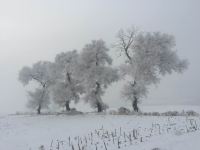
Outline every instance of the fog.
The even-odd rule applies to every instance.
[[[27,99],[26,90],[18,80],[18,73],[21,68],[26,65],[30,66],[34,63],[40,60],[46,60],[53,61],[56,54],[60,52],[76,49],[80,51],[83,46],[94,39],[102,39],[106,41],[107,45],[111,50],[110,53],[114,60],[114,65],[118,65],[121,61],[119,54],[112,46],[115,41],[116,32],[121,28],[126,28],[134,25],[145,31],[159,31],[175,35],[177,46],[176,46],[179,57],[188,59],[190,63],[188,70],[181,75],[175,74],[162,78],[160,84],[155,87],[152,87],[147,98],[143,99],[142,105],[170,105],[174,104],[181,105],[200,105],[200,96],[199,92],[200,78],[199,60],[200,52],[200,27],[200,0],[194,0],[127,0],[72,0],[74,1],[66,0],[7,0],[5,1],[0,1],[0,79],[0,113],[14,113],[17,111],[25,111]],[[104,98],[104,102],[109,103],[111,107],[118,107],[129,104],[120,97],[121,82],[114,84],[108,89]]]

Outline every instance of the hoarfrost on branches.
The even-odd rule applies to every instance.
[[[83,92],[83,86],[82,86],[80,81],[77,77],[76,74],[78,62],[78,58],[79,56],[76,50],[72,50],[74,51],[65,52],[61,53],[56,56],[55,61],[54,68],[52,74],[53,77],[55,82],[53,88],[52,87],[53,95],[54,102],[61,106],[65,106],[66,110],[66,111],[70,111],[70,107],[69,105],[71,101],[74,101],[76,104],[79,100],[80,94],[84,93]]]
[[[29,99],[29,103],[28,101],[27,107],[33,109],[38,109],[36,110],[40,111],[41,108],[48,108],[49,102],[50,104],[49,97],[49,92],[47,90],[39,88],[37,88],[34,92],[30,91],[28,91]],[[37,112],[39,113],[41,112]]]
[[[98,112],[100,112],[107,108],[107,106],[102,100],[101,96],[105,93],[105,89],[113,82],[118,80],[118,76],[117,69],[115,69],[111,67],[112,61],[112,59],[108,54],[109,49],[106,46],[104,41],[102,40],[95,40],[97,41],[92,41],[91,43],[86,45],[83,49],[80,55],[79,69],[79,74],[85,86],[86,91],[85,100],[90,103],[92,107],[97,108]]]
[[[121,73],[123,75],[127,75],[132,78],[123,89],[122,93],[128,100],[132,101],[133,110],[138,111],[138,105],[139,99],[147,95],[148,91],[148,88],[150,85],[159,83],[161,76],[175,72],[181,73],[187,68],[188,64],[187,60],[183,60],[179,58],[175,49],[175,38],[171,35],[165,34],[158,32],[153,33],[145,32],[140,32],[134,28],[131,28],[125,31],[123,30],[119,30],[117,37],[118,40],[116,46],[125,56],[126,60],[125,64],[120,67]]]
[[[27,105],[28,107],[33,109],[37,109],[37,113],[40,114],[42,108],[48,107],[49,101],[49,87],[52,83],[51,72],[52,63],[51,63],[47,61],[40,61],[36,63],[31,67],[23,67],[19,74],[19,80],[23,83],[21,84],[25,85],[29,84],[30,81],[34,81],[40,86],[33,92],[29,91],[28,93],[29,97],[29,100]]]

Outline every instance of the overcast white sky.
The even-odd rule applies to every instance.
[[[181,58],[187,58],[190,63],[189,69],[182,75],[175,74],[170,76],[166,76],[156,88],[152,88],[148,98],[143,100],[143,104],[196,104],[200,105],[200,96],[199,92],[200,80],[200,58],[200,8],[200,0],[72,0],[0,0],[0,113],[11,113],[24,110],[27,99],[25,89],[18,81],[18,71],[25,65],[30,65],[39,60],[53,60],[55,55],[60,52],[75,49],[79,50],[87,43],[94,39],[104,39],[109,47],[115,40],[116,32],[121,28],[126,28],[135,25],[141,29],[147,31],[159,31],[173,34],[176,38],[177,46],[177,50]],[[119,94],[120,87],[115,84],[109,88],[103,100],[108,103],[113,107],[118,107],[124,103]],[[119,61],[117,57],[118,53],[112,48],[111,55]]]

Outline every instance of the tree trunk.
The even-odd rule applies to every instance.
[[[95,90],[96,100],[97,108],[98,112],[102,112],[103,111],[102,104],[98,101],[100,101],[100,97],[98,97],[99,95],[98,96],[99,92],[100,88],[101,88],[99,83],[97,81],[96,83],[96,92]]]
[[[102,106],[98,101],[97,103],[97,108],[98,112],[102,112]]]
[[[41,114],[41,106],[39,105],[37,110],[37,114]]]
[[[65,107],[66,107],[66,111],[70,111],[71,110],[69,104],[71,102],[67,101],[66,100]]]
[[[67,72],[67,79],[70,84],[71,82],[71,74]]]
[[[132,102],[132,106],[134,111],[137,112],[139,111],[138,105],[138,101],[137,97],[134,97],[134,101]]]

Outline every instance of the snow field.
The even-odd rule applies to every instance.
[[[120,149],[124,150],[135,149],[139,149],[150,150],[157,147],[161,147],[163,149],[170,150],[174,147],[169,147],[173,141],[188,139],[187,142],[191,138],[196,137],[200,138],[199,129],[200,125],[200,121],[199,117],[168,117],[160,116],[156,117],[148,116],[137,116],[115,115],[102,115],[91,114],[87,115],[79,115],[71,116],[65,115],[25,116],[4,116],[0,117],[0,149],[9,150],[36,150],[40,149],[51,150],[67,150],[65,149],[74,150],[113,150]],[[184,147],[187,147],[187,143]]]

